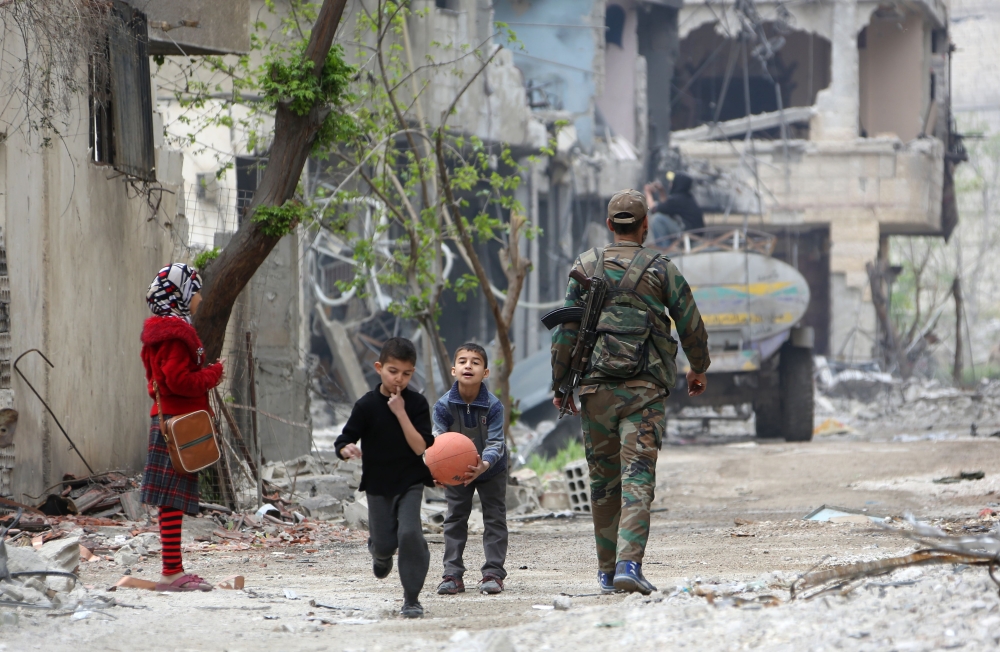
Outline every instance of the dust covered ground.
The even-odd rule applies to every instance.
[[[787,582],[815,566],[881,558],[914,550],[913,543],[865,524],[805,522],[801,517],[823,504],[858,509],[880,517],[913,512],[918,518],[948,525],[957,533],[992,528],[994,516],[978,521],[978,513],[1000,501],[1000,439],[969,436],[969,424],[956,421],[954,431],[915,429],[901,415],[862,420],[840,405],[841,421],[851,421],[852,433],[820,437],[808,445],[751,440],[743,423],[728,426],[729,432],[685,438],[686,445],[670,445],[661,453],[651,535],[645,563],[646,576],[661,589],[652,596],[596,595],[595,564],[590,522],[582,518],[512,524],[506,590],[501,596],[483,596],[472,591],[456,596],[436,596],[432,591],[441,572],[442,535],[430,535],[431,569],[422,599],[427,616],[411,622],[396,616],[402,597],[395,570],[385,581],[373,578],[362,532],[313,548],[293,545],[279,550],[224,551],[208,549],[185,556],[188,569],[214,581],[235,573],[246,576],[246,590],[194,594],[162,594],[128,589],[106,592],[124,570],[110,562],[84,563],[80,577],[91,595],[115,599],[119,604],[77,615],[21,610],[16,624],[0,625],[0,650],[492,650],[576,650],[697,648],[712,649],[766,646],[775,649],[985,649],[1000,641],[1000,599],[984,567],[907,569],[867,581],[843,597],[836,593],[790,603]],[[944,485],[932,479],[972,470],[985,471],[984,479]],[[130,569],[138,577],[154,578],[160,560],[154,556]],[[482,562],[481,548],[473,537],[466,554],[467,567],[475,570]],[[568,611],[550,608],[560,593],[571,595]],[[700,585],[718,594],[714,605],[694,594]],[[756,596],[777,596],[780,606],[762,607]],[[475,571],[465,577],[474,587]]]

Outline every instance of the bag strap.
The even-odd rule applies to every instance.
[[[154,390],[159,420],[159,424],[161,435],[167,440],[166,424],[164,422],[159,390],[157,382],[153,379],[152,383]]]

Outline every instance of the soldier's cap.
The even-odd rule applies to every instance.
[[[647,215],[647,208],[644,195],[635,189],[626,189],[615,192],[608,205],[608,217],[613,223],[628,224],[640,221]]]

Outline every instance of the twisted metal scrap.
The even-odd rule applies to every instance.
[[[841,583],[850,582],[856,579],[886,574],[903,567],[933,564],[960,564],[986,566],[992,580],[1000,587],[1000,580],[994,572],[1000,563],[1000,534],[995,530],[979,536],[953,536],[939,528],[918,522],[911,516],[906,519],[912,526],[912,532],[884,525],[882,529],[920,543],[924,548],[908,555],[867,562],[859,562],[819,571],[808,572],[796,580],[790,588],[791,598],[795,599],[796,591],[819,586],[835,580]]]

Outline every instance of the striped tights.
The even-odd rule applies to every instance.
[[[159,510],[159,525],[162,548],[162,574],[167,576],[184,572],[181,556],[181,533],[183,518],[183,512],[174,508],[161,506]]]

